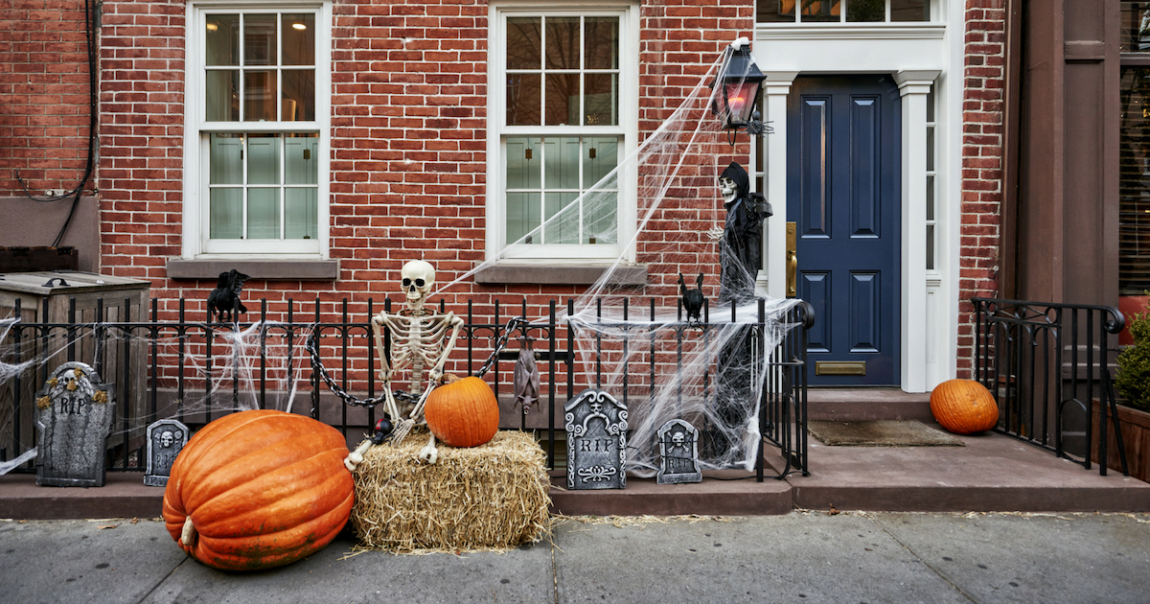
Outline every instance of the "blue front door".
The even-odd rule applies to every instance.
[[[823,386],[888,385],[899,384],[900,266],[900,93],[889,75],[800,77],[795,80],[788,101],[788,171],[787,218],[795,232],[796,295],[814,305],[817,321],[809,334],[810,384]]]

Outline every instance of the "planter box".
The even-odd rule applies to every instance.
[[[1123,405],[1118,405],[1118,418],[1126,453],[1130,476],[1147,482],[1150,477],[1150,413]],[[1108,422],[1107,467],[1121,473],[1121,465],[1117,444],[1117,439],[1113,429],[1113,418],[1108,411]],[[1099,425],[1100,419],[1099,400],[1094,400],[1092,405],[1093,423],[1092,445],[1091,460],[1099,463]]]

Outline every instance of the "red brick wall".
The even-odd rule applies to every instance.
[[[1003,160],[1005,61],[1005,15],[1004,0],[967,0],[966,20],[965,87],[963,94],[963,140],[961,187],[960,265],[958,357],[957,365],[958,377],[970,378],[972,374],[973,308],[968,299],[975,296],[994,297],[999,292],[998,273],[1001,205],[1003,201]]]
[[[47,189],[71,190],[79,185],[86,166],[89,126],[89,74],[85,36],[85,16],[83,0],[6,0],[0,3],[0,196],[23,196],[23,190],[15,177],[17,171],[33,195],[43,196]]]
[[[439,281],[447,282],[483,261],[486,223],[487,3],[458,0],[383,3],[366,0],[346,0],[334,4],[332,67],[331,256],[342,263],[338,282],[252,281],[246,286],[245,299],[267,298],[273,315],[284,312],[287,299],[323,299],[332,313],[346,296],[353,314],[364,316],[368,297],[380,300],[396,290],[402,264],[420,257],[437,266]],[[184,0],[129,2],[109,0],[105,5],[101,95],[104,137],[101,161],[103,264],[108,273],[152,280],[153,295],[169,301],[162,307],[172,316],[174,299],[184,296],[197,317],[214,281],[171,281],[165,274],[166,257],[179,256],[182,193]],[[735,34],[751,36],[754,9],[752,1],[683,0],[644,4],[641,16],[641,132],[650,133],[672,109],[676,108]],[[549,300],[579,293],[583,287],[516,285],[495,287],[465,284],[444,297],[449,302],[529,299],[530,314],[540,314]],[[690,201],[662,217],[676,229],[699,232],[717,224],[718,208],[701,207],[690,187],[713,187],[714,175],[687,175],[680,196]],[[684,261],[683,272],[700,267],[698,256],[645,255],[641,243],[639,261],[656,260],[653,273]],[[636,291],[644,295],[678,293],[671,287]]]

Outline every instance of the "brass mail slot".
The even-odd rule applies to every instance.
[[[817,361],[815,369],[816,375],[866,375],[866,361],[849,362],[841,361]]]

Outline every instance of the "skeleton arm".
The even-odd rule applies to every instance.
[[[452,331],[446,345],[443,350],[438,361],[434,366],[432,370],[432,380],[437,383],[442,376],[445,365],[456,344],[459,334],[465,322],[450,311],[444,318],[442,330],[450,324]]]

